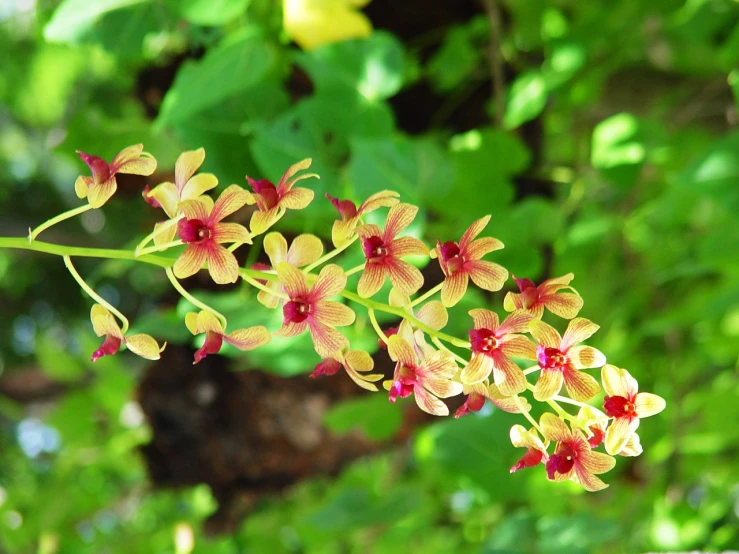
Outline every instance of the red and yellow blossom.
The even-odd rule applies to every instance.
[[[549,400],[561,390],[563,382],[570,396],[575,400],[586,401],[600,391],[599,383],[591,376],[579,370],[604,366],[606,357],[598,350],[589,346],[574,346],[590,337],[599,329],[598,325],[584,318],[572,319],[562,337],[553,327],[535,318],[530,324],[530,332],[537,342],[537,359],[541,372],[534,390],[534,398],[539,401]]]
[[[449,414],[449,408],[439,399],[454,396],[462,392],[463,387],[461,383],[452,381],[458,370],[458,366],[449,352],[441,350],[430,353],[425,352],[420,361],[413,346],[398,334],[388,338],[388,350],[391,358],[397,362],[392,381],[386,381],[384,385],[389,391],[389,402],[395,402],[398,397],[405,398],[413,394],[420,409],[432,415],[444,416]]]
[[[75,183],[75,191],[79,199],[86,198],[92,208],[98,208],[104,205],[117,189],[117,183],[115,175],[119,173],[149,176],[156,170],[157,163],[153,156],[147,152],[143,152],[143,143],[125,148],[121,151],[108,163],[100,157],[77,151],[78,155],[88,166],[92,173],[92,177],[84,176],[78,177]]]
[[[563,276],[547,280],[536,286],[530,279],[519,279],[513,276],[521,293],[508,292],[504,299],[504,309],[509,312],[521,310],[531,314],[540,320],[546,308],[551,312],[565,319],[575,318],[583,305],[583,299],[575,292],[558,292],[563,289],[575,290],[569,284],[575,275],[570,273]]]
[[[438,331],[445,327],[448,321],[448,314],[446,309],[441,302],[434,300],[424,303],[415,313],[409,297],[400,293],[397,289],[393,288],[389,295],[389,304],[392,306],[402,307],[411,316],[432,329]],[[401,325],[408,327],[405,333],[400,334],[411,342],[413,333],[410,324],[404,319]],[[400,325],[385,330],[384,333],[386,339],[393,335],[398,334]],[[378,344],[380,348],[387,349],[387,344],[382,338],[378,338]]]
[[[315,366],[314,371],[309,375],[312,379],[323,375],[330,376],[335,374],[343,367],[351,379],[359,386],[364,389],[371,391],[378,391],[377,387],[373,383],[382,379],[383,374],[372,374],[368,373],[374,368],[374,362],[370,355],[365,351],[357,350],[344,353],[340,353],[334,358],[327,358]]]
[[[640,418],[652,416],[664,410],[667,404],[664,399],[652,393],[638,392],[638,384],[628,371],[609,364],[604,366],[601,372],[601,378],[606,394],[604,401],[604,412],[610,417],[614,418],[606,433],[605,442],[606,451],[610,454],[618,454],[623,450],[639,426]]]
[[[202,147],[193,151],[187,151],[180,154],[175,163],[175,175],[174,182],[164,182],[151,189],[147,186],[142,194],[145,200],[154,207],[161,207],[170,219],[175,218],[179,213],[179,203],[184,200],[200,199],[206,202],[211,202],[210,197],[204,196],[204,193],[218,186],[218,181],[214,174],[208,173],[195,174],[202,164],[205,157],[205,151]],[[177,228],[169,222],[160,222],[155,225],[154,244],[163,244],[173,241]]]
[[[468,414],[470,412],[477,412],[481,410],[486,400],[490,400],[493,405],[502,410],[511,413],[522,413],[531,411],[531,406],[525,398],[517,396],[504,396],[495,385],[486,381],[470,385],[463,385],[463,394],[467,396],[464,403],[455,411],[454,417],[458,418]]]
[[[472,224],[465,232],[458,243],[450,241],[443,244],[437,240],[436,254],[445,276],[445,280],[441,291],[441,299],[445,306],[450,307],[456,304],[464,296],[470,278],[480,288],[491,291],[500,290],[508,276],[508,271],[500,265],[480,259],[485,255],[504,247],[503,243],[493,237],[486,237],[475,240],[488,224],[491,216],[485,216]]]
[[[373,211],[382,207],[391,207],[399,203],[398,197],[400,195],[396,192],[385,190],[372,195],[368,198],[357,208],[355,204],[349,200],[340,200],[331,196],[326,192],[326,198],[330,200],[341,216],[341,220],[334,222],[332,229],[332,241],[335,247],[339,248],[347,244],[351,239],[354,234],[355,229],[361,220],[362,215]]]
[[[510,440],[514,447],[527,449],[525,454],[515,465],[510,468],[510,473],[514,473],[519,470],[526,468],[535,466],[542,462],[547,463],[549,459],[546,448],[535,429],[527,430],[522,426],[517,424],[512,426],[510,430]]]
[[[572,480],[579,483],[588,491],[602,490],[608,486],[597,475],[610,471],[615,465],[615,459],[607,454],[592,451],[591,447],[581,430],[570,430],[563,421],[552,413],[544,413],[541,418],[540,422],[542,433],[545,439],[556,443],[556,447],[546,463],[546,468],[548,479],[554,481]]]
[[[409,236],[396,238],[398,234],[411,224],[418,212],[418,207],[407,204],[397,204],[389,210],[383,232],[377,225],[369,224],[360,226],[356,230],[361,239],[363,251],[366,259],[364,270],[358,284],[357,293],[364,298],[371,297],[379,291],[388,275],[393,286],[406,296],[414,294],[423,284],[423,277],[419,270],[400,258],[412,255],[428,255],[429,251],[422,241]]]
[[[247,175],[246,180],[253,190],[256,203],[258,210],[252,216],[250,224],[251,233],[255,235],[261,234],[278,221],[286,209],[298,210],[306,208],[314,198],[314,192],[306,188],[292,188],[298,181],[312,177],[321,178],[316,174],[304,174],[296,177],[295,174],[310,167],[312,160],[308,158],[291,166],[284,174],[276,186],[267,179],[255,180]]]
[[[608,425],[609,419],[603,412],[591,406],[582,406],[578,413],[577,418],[586,434],[588,442],[592,448],[596,448],[602,444],[605,437],[606,431]]]
[[[197,364],[208,355],[216,354],[220,351],[224,341],[243,351],[253,350],[270,342],[271,336],[264,326],[255,326],[245,329],[239,329],[227,334],[214,314],[206,311],[201,311],[197,313],[193,312],[186,314],[185,322],[188,329],[193,335],[206,334],[205,340],[201,348],[195,352],[193,364]]]
[[[98,337],[106,336],[103,343],[92,355],[91,359],[93,363],[103,356],[116,354],[122,343],[126,345],[127,349],[139,356],[151,360],[160,360],[160,354],[164,349],[166,344],[160,347],[154,338],[147,334],[138,334],[126,337],[110,311],[98,303],[91,308],[91,320],[94,331]]]
[[[289,298],[283,306],[283,327],[275,334],[286,337],[295,336],[309,330],[316,352],[323,358],[333,358],[348,347],[348,340],[334,327],[351,325],[355,320],[355,312],[343,304],[328,299],[339,294],[345,287],[347,278],[344,272],[339,266],[331,264],[323,267],[313,286],[309,287],[304,273],[287,262],[282,262],[276,267],[278,276]]]
[[[536,360],[536,345],[522,334],[528,330],[532,316],[521,313],[510,314],[501,325],[497,314],[487,309],[474,309],[469,312],[473,319],[474,327],[469,333],[472,355],[469,364],[462,370],[461,379],[463,384],[472,384],[484,381],[492,372],[494,383],[503,395],[510,396],[525,391],[527,384],[523,371],[509,358],[513,357],[531,360]]]
[[[185,278],[195,274],[202,268],[204,263],[208,262],[208,271],[215,282],[219,284],[234,283],[238,278],[238,264],[234,255],[220,244],[225,243],[251,243],[251,237],[244,226],[234,223],[222,223],[223,219],[238,210],[246,204],[250,194],[236,185],[232,185],[226,189],[212,206],[200,199],[183,201],[178,204],[185,217],[178,222],[177,233],[179,237],[188,247],[176,262],[173,269],[176,277]]]
[[[266,235],[264,239],[263,247],[271,262],[271,266],[263,263],[252,264],[251,269],[262,271],[270,271],[281,263],[286,262],[295,267],[299,268],[311,264],[320,258],[323,252],[323,244],[316,236],[309,234],[302,234],[295,238],[288,249],[287,242],[283,235],[275,231]],[[268,308],[276,308],[279,304],[279,299],[277,295],[264,290],[260,290],[257,297],[259,302]],[[261,284],[265,285],[268,289],[278,293],[282,291],[282,286],[279,281],[271,281],[259,280]]]

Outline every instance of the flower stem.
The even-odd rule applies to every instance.
[[[166,250],[172,247],[183,245],[183,241],[178,239],[174,241],[166,243],[145,248],[139,251],[139,255],[143,255]]]
[[[34,229],[29,228],[28,242],[31,244],[40,233],[58,223],[90,210],[93,207],[89,204],[84,205],[62,213],[46,221],[36,228]]]
[[[525,410],[525,407],[521,399],[517,394],[513,398],[516,403],[524,416],[539,433],[543,435],[542,430],[536,420],[531,416],[529,412]]]
[[[345,272],[345,276],[349,276],[363,270],[365,268],[365,264],[363,263]]]
[[[374,310],[372,308],[368,308],[368,313],[371,324],[375,331],[379,337],[385,344],[389,343],[388,337],[387,337],[377,321]]]
[[[176,224],[185,214],[180,214],[174,218],[170,219],[154,230],[148,235],[139,243],[135,249],[136,256],[141,255],[141,251],[145,248],[148,243],[152,241],[155,235],[164,231],[170,227]]]
[[[555,395],[552,399],[556,401],[573,405],[580,407],[588,407],[592,408],[592,406],[586,403],[577,401],[570,398],[564,397],[559,395]]]
[[[523,371],[523,374],[526,375],[533,373],[540,370],[540,368],[538,365],[529,368]]]
[[[246,282],[258,289],[266,292],[270,294],[289,301],[289,296],[281,292],[272,289],[260,283],[255,279],[249,276],[245,271],[250,271],[248,270],[241,270],[240,275]],[[276,278],[278,276],[274,275],[272,276]]]
[[[425,293],[421,296],[415,299],[410,303],[410,308],[417,305],[429,298],[435,294],[440,291],[443,286],[444,282],[437,285]]]
[[[470,362],[463,358],[452,351],[444,345],[441,342],[437,337],[431,337],[431,341],[440,349],[448,352],[460,363],[465,366]]]
[[[345,250],[355,242],[358,237],[356,235],[352,239],[342,246],[330,251],[324,255],[314,262],[310,264],[303,269],[306,274],[322,264],[336,256]]]
[[[120,320],[122,324],[121,329],[122,334],[125,335],[129,327],[129,322],[122,313],[105,300],[90,287],[79,274],[73,265],[69,256],[65,255],[63,258],[65,265],[72,276],[82,289],[94,300],[99,304],[106,308]]]
[[[220,322],[225,332],[227,323],[226,318],[221,313],[194,297],[182,287],[181,283],[177,280],[171,268],[166,268],[165,271],[169,280],[178,293],[192,304],[202,310],[212,313]]]

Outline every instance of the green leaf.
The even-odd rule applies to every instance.
[[[642,163],[647,155],[643,144],[637,139],[640,128],[639,122],[632,114],[623,113],[611,117],[600,122],[593,131],[591,160],[594,167],[602,169],[607,169],[625,165],[632,165]]]
[[[694,162],[679,175],[677,179],[679,184],[690,187],[702,194],[714,197],[718,201],[725,205],[735,209],[739,207],[739,155],[739,132],[735,131],[718,140],[712,145]]]
[[[397,432],[402,422],[402,411],[389,402],[386,395],[381,393],[367,395],[357,398],[350,399],[339,403],[324,415],[324,423],[328,429],[337,434],[345,434],[356,429],[361,429],[367,437],[378,441],[389,439]]]
[[[196,25],[209,26],[218,26],[226,24],[240,15],[245,13],[252,0],[170,0],[170,2],[177,11],[183,18]]]
[[[102,15],[127,7],[148,2],[151,0],[96,0],[92,2],[88,0],[63,0],[57,7],[49,21],[44,28],[44,38],[50,42],[64,42],[73,43],[78,41],[94,24]]]
[[[85,374],[86,370],[78,358],[69,354],[65,347],[48,337],[40,337],[36,342],[35,353],[39,364],[43,372],[54,379],[64,382],[72,382],[77,380]]]
[[[248,101],[244,94],[246,90],[265,80],[276,67],[277,55],[273,46],[248,31],[226,41],[207,53],[205,57],[198,61],[185,64],[178,73],[174,83],[165,96],[156,124],[157,127],[183,121],[234,96],[243,95],[243,101]]]
[[[405,63],[403,46],[392,34],[377,32],[365,39],[347,41],[326,45],[307,53],[302,53],[297,56],[298,63],[308,72],[318,91],[342,90],[349,88],[358,92],[368,100],[372,101],[385,99],[397,93],[402,87]]]
[[[547,101],[547,86],[544,78],[539,72],[533,71],[518,77],[511,86],[506,105],[503,124],[506,129],[513,129],[536,117],[543,111]]]
[[[481,50],[476,46],[469,30],[464,27],[457,27],[450,30],[441,46],[430,60],[427,67],[428,77],[436,89],[442,92],[450,91],[459,86],[480,66]]]

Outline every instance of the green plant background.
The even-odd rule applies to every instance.
[[[641,425],[644,454],[636,460],[621,459],[604,492],[589,495],[573,485],[548,483],[541,469],[507,474],[519,454],[507,441],[511,417],[496,412],[435,423],[416,432],[407,446],[351,463],[338,477],[305,480],[282,495],[265,499],[232,535],[206,539],[200,526],[216,505],[208,487],[152,492],[137,448],[151,433],[145,422],[120,416],[130,407],[142,365],[125,352],[92,365],[85,360],[96,345],[87,316],[90,304],[74,287],[58,258],[0,250],[0,374],[4,379],[36,367],[67,388],[50,402],[20,403],[0,395],[0,551],[25,553],[178,552],[173,539],[178,522],[194,528],[196,552],[406,553],[617,552],[730,548],[739,545],[739,376],[739,127],[739,3],[733,0],[652,1],[501,0],[505,106],[499,126],[490,85],[489,25],[481,4],[469,2],[475,15],[409,36],[401,29],[377,29],[370,37],[303,52],[292,45],[282,28],[280,4],[269,0],[206,2],[199,0],[42,0],[0,4],[0,236],[24,236],[27,228],[78,204],[72,184],[86,169],[73,152],[82,149],[108,158],[128,144],[143,142],[169,172],[179,151],[203,146],[208,151],[204,169],[218,174],[222,186],[242,182],[246,173],[276,180],[287,166],[307,156],[314,159],[316,200],[307,211],[285,218],[279,228],[286,232],[312,232],[324,237],[336,213],[322,194],[360,199],[388,187],[423,210],[413,231],[428,240],[456,238],[475,217],[493,214],[487,232],[507,244],[494,258],[516,275],[540,279],[573,271],[585,305],[581,314],[603,325],[592,343],[667,401],[668,410]],[[120,262],[80,263],[91,280],[136,318],[135,327],[177,344],[192,341],[177,319],[188,307],[156,304],[169,286],[162,275]],[[121,192],[104,210],[47,233],[46,240],[102,246],[136,245],[152,213],[135,191]],[[381,394],[333,406],[325,423],[338,434],[352,430],[359,419],[377,441],[392,435],[400,422]],[[233,360],[233,370],[255,367],[284,376],[310,371],[303,355],[311,346],[304,341]],[[256,324],[264,312],[243,308],[245,294],[237,290],[216,300],[235,326]],[[449,331],[464,337],[470,306],[500,307],[503,298],[472,293],[452,314]],[[420,86],[438,102],[427,111],[401,100]],[[146,76],[168,75],[163,97],[147,96]],[[375,342],[361,317],[355,342],[369,347]],[[485,97],[474,123],[461,115],[480,96]]]

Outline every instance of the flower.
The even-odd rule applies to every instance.
[[[316,365],[310,377],[315,378],[322,375],[330,376],[335,374],[343,367],[351,379],[359,386],[364,389],[371,391],[376,391],[379,389],[372,383],[382,379],[383,374],[366,374],[374,368],[374,362],[368,353],[364,351],[357,350],[339,354],[334,358],[327,358]]]
[[[577,370],[589,368],[600,367],[605,364],[607,358],[598,350],[589,346],[573,346],[588,338],[599,329],[598,325],[584,318],[576,318],[571,320],[563,337],[553,328],[540,320],[534,319],[530,324],[530,331],[537,342],[537,358],[541,372],[534,389],[534,399],[544,402],[560,392],[563,381],[570,396],[577,401],[585,401],[599,392],[600,387],[594,377]]]
[[[582,426],[588,435],[587,439],[592,449],[602,444],[606,433],[606,429],[609,419],[604,413],[591,406],[582,406],[578,413],[577,418],[582,424]]]
[[[441,299],[445,306],[450,307],[456,304],[464,296],[470,277],[478,287],[491,291],[500,290],[508,276],[508,271],[498,264],[481,260],[483,256],[492,251],[504,248],[502,242],[494,238],[486,237],[473,241],[487,225],[490,219],[489,215],[474,222],[465,232],[458,243],[437,241],[436,254],[445,276],[445,280],[441,291]]]
[[[226,217],[245,205],[250,194],[236,185],[231,185],[221,195],[212,207],[201,200],[184,200],[179,203],[179,207],[185,216],[178,224],[177,233],[181,240],[187,244],[187,249],[177,260],[173,269],[176,277],[185,278],[193,275],[201,269],[204,263],[208,262],[208,271],[215,282],[219,284],[234,283],[238,277],[238,264],[234,255],[221,245],[221,243],[251,243],[251,238],[246,228],[239,224],[220,222]]]
[[[462,384],[453,380],[458,368],[451,354],[443,350],[430,353],[424,352],[423,358],[419,361],[412,345],[399,335],[389,337],[388,344],[388,350],[391,358],[397,362],[392,381],[387,381],[383,384],[389,391],[389,400],[394,403],[398,397],[404,398],[414,394],[416,402],[420,409],[432,415],[444,416],[449,414],[449,408],[439,399],[450,397],[459,394],[463,388]]]
[[[166,348],[166,343],[160,348],[155,339],[148,334],[138,334],[126,337],[110,311],[98,303],[91,308],[91,320],[94,331],[98,337],[106,336],[103,343],[92,355],[91,359],[93,363],[103,356],[117,354],[122,342],[133,353],[146,359],[153,360],[160,360],[160,353]]]
[[[264,237],[264,249],[271,262],[271,266],[263,263],[256,263],[252,265],[252,269],[263,271],[270,271],[282,262],[286,262],[298,268],[308,265],[320,258],[323,252],[323,245],[318,237],[310,234],[302,234],[295,238],[288,249],[287,242],[281,233],[273,232]],[[276,308],[280,302],[277,295],[261,290],[257,297],[260,303],[269,308]],[[263,281],[264,286],[278,293],[282,290],[282,285],[277,281]]]
[[[306,188],[293,188],[294,184],[300,180],[313,177],[320,178],[317,174],[305,174],[292,178],[297,172],[310,167],[312,160],[308,158],[291,166],[284,174],[276,186],[267,179],[256,180],[246,175],[247,183],[253,188],[255,200],[258,210],[251,216],[250,229],[253,235],[262,234],[271,226],[278,221],[286,209],[298,210],[307,207],[314,197],[314,192]]]
[[[360,225],[356,230],[361,239],[363,251],[366,259],[364,271],[358,283],[358,294],[364,298],[371,297],[379,291],[385,280],[385,275],[389,276],[391,283],[403,294],[407,296],[416,292],[424,284],[420,270],[399,258],[411,255],[428,255],[428,249],[420,240],[410,237],[395,238],[412,222],[418,211],[418,207],[407,204],[397,204],[388,211],[384,232],[375,224]]]
[[[601,378],[606,394],[603,407],[606,414],[610,417],[614,418],[606,433],[605,442],[606,451],[610,454],[618,454],[627,444],[639,426],[640,418],[652,416],[664,410],[666,406],[665,400],[659,396],[650,393],[638,392],[638,382],[625,370],[609,364],[604,366],[601,372]]]
[[[588,491],[602,490],[608,486],[596,475],[608,472],[615,466],[615,459],[608,455],[592,451],[590,445],[581,431],[568,429],[564,422],[552,413],[544,413],[541,418],[540,422],[542,433],[545,439],[556,442],[555,450],[546,463],[546,468],[548,479],[554,481],[562,481],[570,479],[581,484]]]
[[[354,233],[356,227],[360,221],[363,214],[368,213],[382,207],[392,207],[400,201],[396,198],[400,195],[396,192],[385,190],[372,195],[368,198],[357,208],[355,204],[349,200],[340,200],[331,196],[326,192],[326,198],[330,200],[333,205],[338,211],[342,219],[334,222],[332,229],[332,241],[335,247],[339,248],[348,243]]]
[[[426,302],[419,308],[417,314],[411,305],[410,298],[393,288],[390,292],[389,297],[389,304],[392,306],[402,307],[408,314],[427,326],[437,331],[445,327],[448,321],[448,315],[446,309],[441,302],[434,300]],[[398,333],[402,325],[406,333],[401,335],[412,341],[412,326],[406,318],[400,324],[383,331],[386,339]],[[381,336],[378,340],[379,347],[386,351],[387,345]]]
[[[455,418],[459,418],[471,412],[477,412],[482,409],[486,399],[491,401],[496,407],[510,413],[521,413],[530,411],[531,407],[526,399],[518,396],[504,396],[493,383],[489,385],[485,380],[484,382],[471,385],[463,385],[463,394],[467,395],[465,402],[458,408],[454,415]]]
[[[503,395],[508,396],[518,394],[526,389],[527,381],[523,372],[509,357],[514,357],[532,360],[536,359],[536,347],[529,339],[519,333],[527,332],[532,317],[527,314],[518,313],[509,315],[501,325],[497,313],[483,309],[474,309],[469,312],[473,319],[474,327],[469,333],[472,355],[469,364],[462,370],[461,379],[463,384],[472,384],[486,380],[492,371],[493,381]]]
[[[119,173],[149,176],[155,171],[157,164],[155,158],[147,152],[143,152],[143,144],[137,144],[126,148],[119,152],[109,164],[100,157],[77,151],[79,157],[89,166],[93,177],[79,176],[75,183],[75,191],[79,199],[87,198],[91,208],[98,208],[104,205],[117,189],[117,183],[115,175]]]
[[[217,354],[220,350],[224,341],[243,351],[252,350],[269,343],[271,339],[270,334],[264,326],[255,326],[245,329],[239,329],[226,334],[220,322],[211,312],[201,311],[197,313],[191,312],[186,315],[185,322],[188,329],[193,335],[206,333],[206,337],[202,347],[195,352],[193,364],[197,364],[209,354]]]
[[[514,447],[528,449],[523,456],[515,465],[510,468],[510,473],[514,473],[519,470],[529,467],[533,467],[542,462],[547,463],[549,459],[546,449],[536,430],[532,428],[529,432],[523,426],[516,424],[511,427],[510,432],[510,440]]]
[[[568,293],[557,292],[564,288],[574,291],[569,285],[570,281],[574,278],[574,274],[570,273],[561,277],[553,278],[543,282],[537,287],[530,279],[519,279],[513,276],[521,293],[508,292],[504,299],[504,309],[509,312],[516,310],[522,310],[532,314],[535,318],[541,319],[545,308],[562,318],[571,319],[575,317],[583,306],[583,300],[576,292]]]
[[[193,151],[187,151],[180,154],[175,163],[175,183],[164,182],[151,189],[147,186],[142,194],[145,200],[156,208],[161,207],[170,219],[176,217],[179,213],[179,201],[199,199],[209,202],[211,197],[203,196],[204,193],[216,187],[218,183],[217,177],[210,173],[202,173],[194,175],[205,159],[205,151],[202,147]],[[161,222],[156,224],[154,238],[155,244],[164,244],[172,241],[176,232],[175,226],[168,222]]]
[[[312,50],[322,45],[351,39],[368,37],[372,32],[372,25],[369,19],[357,9],[367,4],[370,0],[283,0],[283,24],[285,32],[302,48],[306,50]]]
[[[286,337],[295,336],[309,330],[316,352],[323,358],[334,357],[348,346],[348,340],[334,327],[350,325],[355,321],[355,313],[348,307],[340,303],[327,300],[343,291],[347,279],[344,272],[339,266],[332,264],[323,267],[312,288],[308,287],[305,274],[287,262],[281,262],[277,267],[277,274],[289,298],[283,307],[283,327],[275,334]]]

